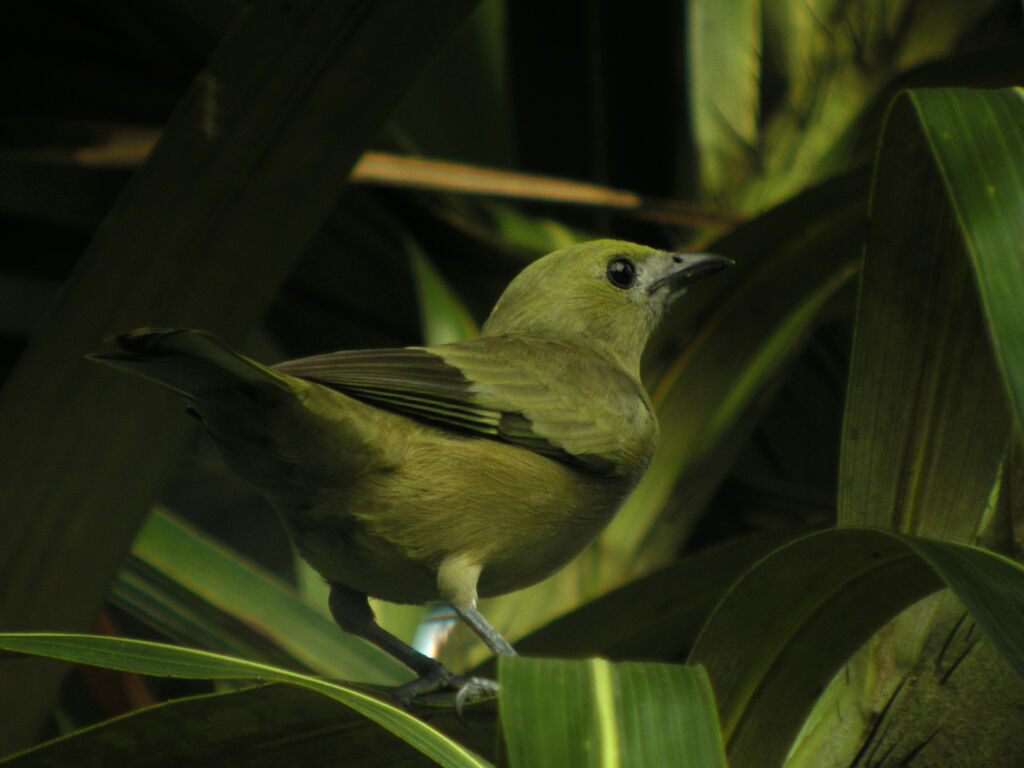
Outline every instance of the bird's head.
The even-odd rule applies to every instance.
[[[671,302],[685,291],[687,285],[732,264],[732,259],[708,254],[666,252],[628,242],[613,240],[597,240],[572,246],[540,258],[529,265],[511,282],[499,299],[482,329],[483,335],[526,334],[581,343],[610,356],[634,376],[638,376],[640,357],[648,338]]]

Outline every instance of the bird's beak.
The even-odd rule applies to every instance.
[[[666,274],[651,285],[649,291],[652,293],[663,285],[668,285],[672,294],[680,291],[690,284],[735,264],[732,259],[714,254],[696,253],[672,253],[667,255],[672,259],[666,270]]]

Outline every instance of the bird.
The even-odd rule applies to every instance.
[[[687,286],[734,263],[716,254],[666,251],[606,238],[574,244],[533,261],[509,283],[475,338],[441,345],[338,351],[265,366],[235,351],[216,336],[200,330],[142,328],[109,338],[91,359],[152,380],[184,397],[230,469],[271,501],[299,552],[330,585],[329,610],[341,629],[366,639],[404,663],[417,677],[393,690],[394,699],[405,707],[424,692],[456,690],[458,704],[497,694],[496,681],[456,674],[379,626],[367,597],[402,603],[447,603],[496,655],[515,655],[515,650],[478,610],[478,599],[526,588],[562,568],[604,528],[643,476],[657,445],[658,419],[640,379],[641,354],[652,331]]]

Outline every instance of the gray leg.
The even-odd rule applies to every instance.
[[[517,653],[503,637],[474,606],[459,607],[452,605],[453,608],[460,617],[483,641],[494,654],[499,655],[513,656]]]
[[[466,607],[451,606],[463,620],[484,642],[493,653],[497,655],[512,656],[517,655],[514,649],[474,606]],[[460,713],[465,703],[497,695],[499,687],[496,681],[485,678],[475,677],[467,679],[459,689],[456,698],[456,710]]]
[[[421,694],[447,689],[458,689],[457,708],[461,711],[462,703],[497,694],[497,686],[491,681],[483,681],[478,678],[464,678],[451,672],[439,662],[423,654],[379,626],[376,621],[366,595],[336,583],[332,586],[329,602],[329,607],[333,617],[343,630],[367,640],[399,660],[418,675],[417,679],[395,689],[394,698],[403,706],[408,706],[415,697]]]
[[[497,655],[515,655],[514,649],[483,616],[477,609],[477,583],[482,571],[482,565],[473,557],[464,553],[455,553],[445,558],[438,569],[438,589],[441,596],[485,643],[491,651]]]

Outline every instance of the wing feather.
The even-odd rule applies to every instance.
[[[274,370],[321,383],[357,399],[438,426],[455,429],[516,444],[579,468],[606,474],[641,457],[644,465],[653,451],[656,429],[648,400],[641,387],[624,372],[594,354],[552,341],[525,337],[492,336],[437,347],[342,351],[273,365]]]

